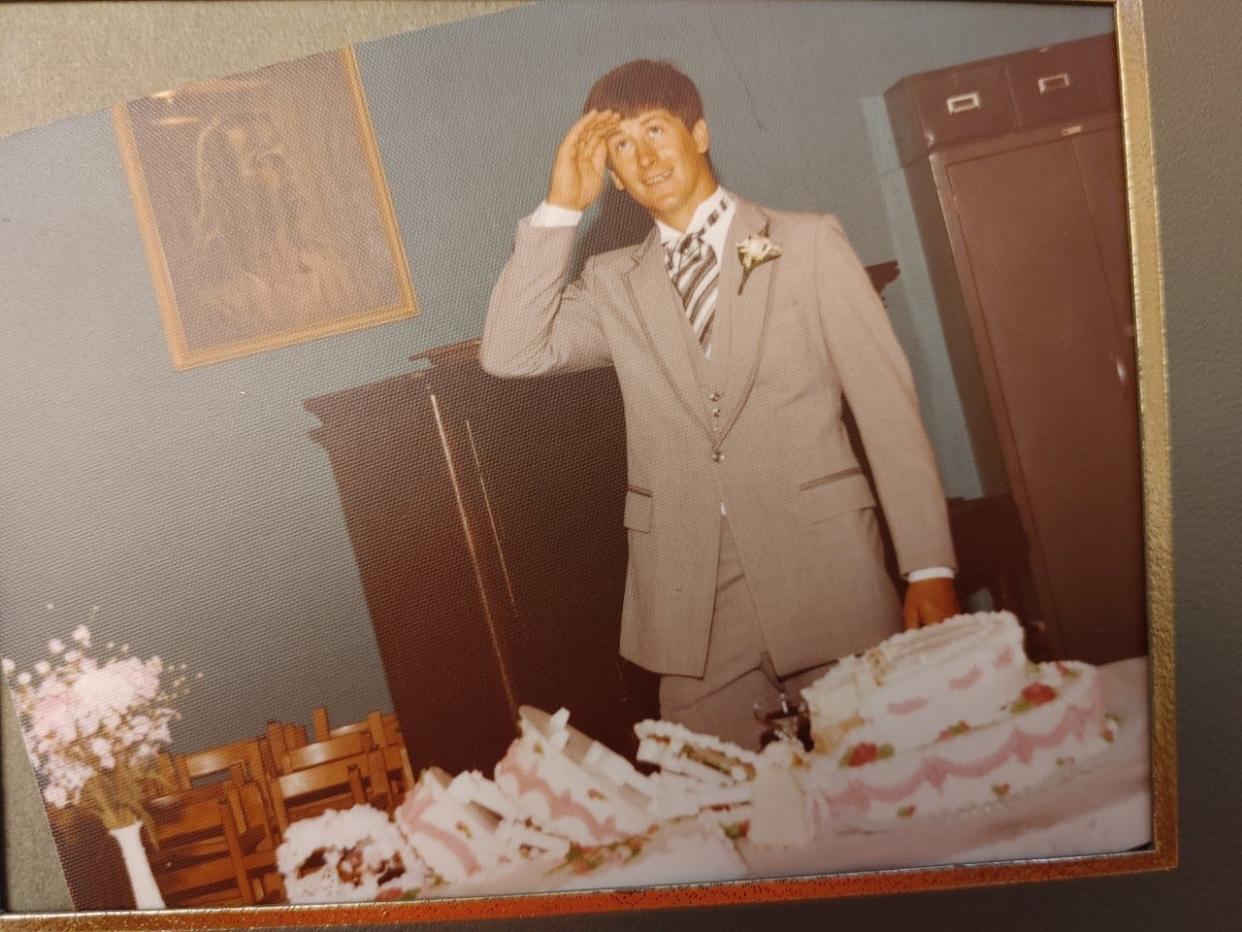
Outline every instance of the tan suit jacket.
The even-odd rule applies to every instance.
[[[587,261],[579,280],[561,289],[575,241],[575,228],[519,225],[514,250],[493,291],[480,351],[483,368],[498,377],[524,377],[614,365],[625,402],[629,486],[624,509],[630,552],[620,642],[621,655],[655,672],[702,676],[705,667],[714,600],[723,501],[771,659],[782,676],[869,647],[900,627],[900,608],[883,563],[872,491],[853,452],[842,419],[843,395],[855,414],[902,573],[930,566],[955,567],[941,483],[920,417],[909,368],[867,275],[833,216],[765,210],[740,198],[726,242],[734,244],[765,227],[783,255],[753,270],[740,296],[741,268],[736,253],[722,257],[718,310],[730,323],[728,364],[714,402],[695,373],[682,305],[669,279],[656,229],[640,245],[601,254]]]

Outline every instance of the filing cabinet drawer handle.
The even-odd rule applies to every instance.
[[[1068,88],[1072,85],[1072,81],[1068,73],[1064,72],[1053,75],[1045,76],[1038,78],[1037,82],[1039,93],[1042,95]]]
[[[952,115],[979,110],[981,106],[981,99],[978,92],[972,92],[951,97],[946,100],[947,111]]]

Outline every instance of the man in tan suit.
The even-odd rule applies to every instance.
[[[638,60],[601,77],[589,94],[585,115],[568,131],[557,152],[546,201],[519,225],[513,253],[493,291],[481,347],[481,364],[494,376],[527,377],[612,364],[619,379],[626,417],[629,483],[624,507],[630,554],[619,649],[624,657],[661,675],[661,716],[754,747],[761,731],[752,711],[810,683],[837,657],[868,648],[902,627],[903,610],[886,572],[872,491],[851,447],[841,415],[846,399],[855,417],[907,586],[905,626],[936,623],[958,610],[952,583],[954,562],[942,490],[905,359],[867,276],[834,217],[764,209],[718,187],[708,156],[710,139],[698,93],[690,79],[665,63]],[[576,221],[602,190],[606,169],[615,184],[649,212],[656,224],[642,244],[591,257],[575,283],[561,287],[574,247]]]

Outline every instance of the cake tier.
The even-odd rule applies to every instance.
[[[568,712],[562,708],[554,716],[525,705],[519,712],[520,735],[494,770],[495,785],[538,827],[582,845],[605,844],[648,831],[657,820],[646,777],[620,756],[568,725]]]
[[[1104,700],[1096,669],[1083,663],[1061,662],[1035,667],[995,720],[976,726],[962,720],[944,719],[937,739],[922,747],[903,751],[892,742],[850,741],[841,755],[818,755],[805,781],[813,823],[820,829],[831,821],[858,819],[878,821],[950,811],[991,803],[1044,782],[1062,766],[1098,753],[1113,737],[1113,724],[1106,719]]]
[[[994,719],[1027,680],[1021,627],[1012,613],[1002,612],[954,616],[939,624],[902,632],[860,655],[845,658],[803,692],[809,711],[817,750],[828,754],[844,743],[886,742],[899,749],[917,748],[935,739],[944,723],[962,720],[975,725]]]
[[[451,781],[448,774],[438,768],[430,768],[421,774],[418,783],[395,812],[395,823],[410,845],[443,881],[456,881],[495,866],[517,851],[509,848],[508,832],[502,830],[502,820],[493,812],[475,803],[464,801],[449,791]]]

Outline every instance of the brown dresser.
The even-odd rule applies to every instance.
[[[1058,656],[1103,662],[1146,652],[1138,415],[1122,137],[1113,38],[1102,36],[912,76],[893,85],[886,97],[985,494],[1013,496],[1028,543],[1031,581],[1027,612]]]

